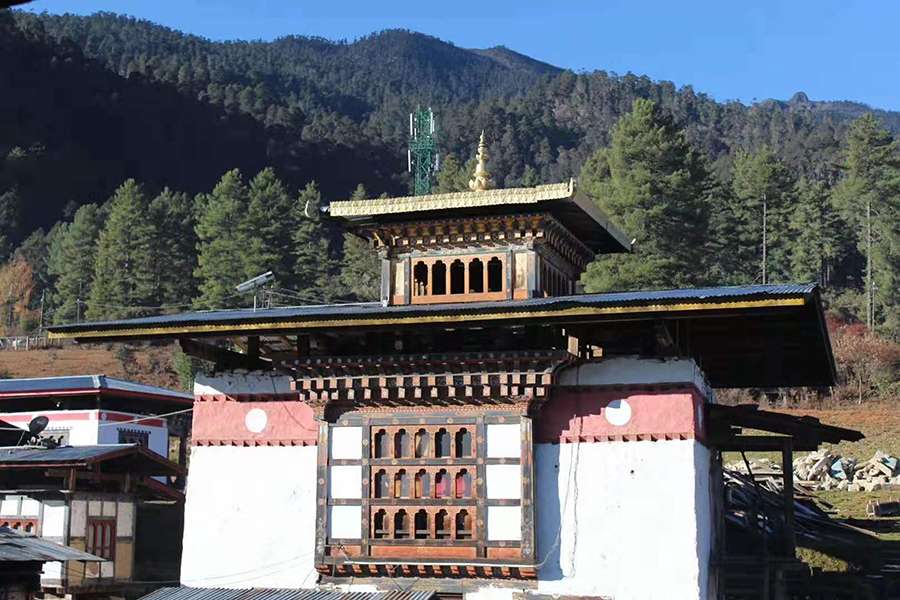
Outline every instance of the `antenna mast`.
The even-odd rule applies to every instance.
[[[434,173],[439,169],[439,158],[436,145],[436,126],[432,108],[424,109],[417,107],[416,111],[410,114],[410,124],[408,158],[408,169],[413,175],[415,195],[423,195],[431,193]]]

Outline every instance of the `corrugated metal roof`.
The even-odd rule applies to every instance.
[[[216,588],[194,588],[183,586],[179,587],[161,588],[141,598],[140,600],[430,600],[435,594],[431,591],[399,591],[377,592],[341,592],[312,589],[284,589],[264,588],[242,589]]]
[[[0,448],[0,465],[6,464],[35,463],[68,463],[89,462],[101,459],[106,456],[119,453],[123,450],[137,448],[138,444],[108,444],[104,445],[72,446],[64,446],[56,448],[46,448],[30,446]]]
[[[33,394],[37,392],[45,392],[49,394],[85,390],[105,390],[113,392],[117,391],[158,397],[162,396],[193,401],[192,394],[155,386],[141,384],[109,377],[102,374],[97,375],[85,375],[33,378],[4,379],[0,380],[0,394]]]
[[[49,331],[71,334],[81,331],[108,331],[133,328],[288,321],[298,319],[345,319],[350,321],[358,317],[380,316],[385,318],[428,314],[477,314],[481,312],[511,312],[522,313],[580,307],[630,306],[679,304],[686,302],[697,303],[739,300],[773,299],[806,296],[816,289],[816,284],[776,284],[772,285],[757,285],[607,293],[485,302],[385,306],[378,302],[281,307],[266,309],[238,309],[202,311],[111,321],[49,326]]]
[[[0,562],[51,561],[66,561],[70,560],[85,561],[103,561],[104,559],[78,550],[36,537],[23,535],[7,527],[0,527]]]

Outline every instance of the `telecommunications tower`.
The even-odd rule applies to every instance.
[[[429,194],[432,189],[433,177],[439,167],[439,159],[436,146],[436,126],[433,112],[431,108],[425,109],[417,107],[416,111],[410,114],[410,126],[408,156],[408,169],[413,175],[415,196]]]

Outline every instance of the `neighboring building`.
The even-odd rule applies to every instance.
[[[52,561],[71,563],[76,561],[102,564],[103,558],[34,537],[26,536],[7,527],[0,527],[0,596],[6,600],[31,600],[40,590],[40,579],[43,568]]]
[[[578,277],[597,253],[630,251],[628,241],[572,183],[490,191],[482,146],[472,192],[331,203],[330,214],[373,243],[382,263],[381,302],[202,312],[50,327],[51,336],[82,341],[177,339],[187,353],[216,363],[215,373],[196,380],[182,569],[184,585],[216,588],[310,588],[328,585],[351,591],[417,589],[478,598],[524,596],[693,599],[716,598],[729,555],[723,543],[724,517],[720,451],[752,447],[783,452],[858,435],[816,423],[747,409],[716,409],[713,387],[827,386],[834,381],[834,367],[818,291],[815,285],[777,285],[578,295]],[[793,561],[793,520],[788,512],[776,527],[778,561]],[[742,426],[777,433],[747,441]]]
[[[84,564],[51,562],[44,565],[40,581],[43,593],[61,597],[109,595],[134,598],[178,577],[183,508],[181,492],[157,480],[178,475],[180,470],[177,465],[138,444],[114,444],[52,448],[25,446],[0,448],[0,521],[6,526],[101,557],[105,562]]]

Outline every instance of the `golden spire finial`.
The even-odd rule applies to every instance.
[[[494,183],[489,174],[486,167],[486,163],[488,158],[487,147],[485,140],[484,129],[480,137],[477,154],[477,162],[473,178],[469,182],[469,188],[473,191],[484,191],[494,187]]]

